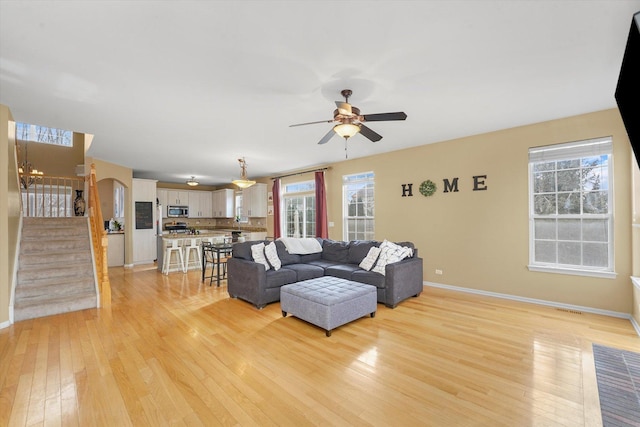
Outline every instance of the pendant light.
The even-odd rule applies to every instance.
[[[186,183],[190,186],[198,186],[200,182],[195,179],[195,176],[191,176],[191,179],[187,180]]]
[[[232,183],[242,189],[248,188],[256,183],[256,181],[250,180],[247,178],[246,167],[246,162],[244,158],[238,159],[241,169],[241,175],[240,179],[233,180]]]

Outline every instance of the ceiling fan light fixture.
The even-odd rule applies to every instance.
[[[191,186],[195,186],[199,185],[199,180],[198,182],[195,178],[195,176],[191,176],[191,178],[190,179],[186,181],[187,185]]]
[[[250,187],[256,183],[256,181],[250,180],[247,178],[246,169],[246,162],[244,158],[238,159],[241,169],[241,175],[240,179],[233,180],[232,183],[242,189]]]
[[[342,124],[336,125],[333,129],[338,135],[346,139],[350,138],[356,134],[360,131],[360,126],[350,123],[344,123]]]

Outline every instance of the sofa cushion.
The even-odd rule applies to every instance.
[[[252,245],[260,243],[265,241],[249,241],[245,242],[237,243],[233,245],[232,254],[233,257],[252,261],[253,259],[251,247]]]
[[[277,253],[283,267],[284,266],[290,264],[296,264],[301,262],[301,256],[296,254],[289,254],[283,242],[277,239],[275,242]]]
[[[353,272],[350,280],[375,286],[378,288],[385,288],[386,284],[386,280],[384,275],[375,272],[362,270],[358,270]]]
[[[301,281],[320,277],[324,276],[324,268],[317,266],[309,264],[289,264],[283,267],[287,269],[294,270],[297,275],[297,281]]]
[[[296,272],[290,269],[282,268],[278,270],[270,270],[266,271],[266,288],[274,288],[279,287],[286,284],[293,283],[297,281],[297,276]]]
[[[332,261],[328,261],[321,259],[317,259],[319,260],[311,260],[306,262],[307,264],[314,265],[320,267],[324,269],[337,265],[341,265],[343,264],[338,262]]]
[[[349,242],[348,255],[348,262],[351,264],[359,264],[367,255],[371,247],[379,246],[377,242],[364,240],[358,240]]]
[[[302,263],[307,263],[311,261],[320,260],[322,259],[322,253],[315,253],[313,254],[299,255],[300,259],[299,262]]]
[[[330,266],[325,269],[325,275],[342,278],[348,280],[350,280],[353,272],[359,270],[360,270],[359,266],[354,264],[335,264],[337,265]]]
[[[333,241],[328,239],[323,241],[322,248],[323,246],[322,257],[323,260],[339,262],[344,263],[348,263],[349,251],[349,243],[341,241]]]

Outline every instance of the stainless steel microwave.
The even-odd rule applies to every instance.
[[[184,218],[188,217],[188,206],[187,206],[168,205],[170,206],[167,206],[167,217],[175,217]]]

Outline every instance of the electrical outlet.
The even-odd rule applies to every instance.
[[[442,275],[443,273],[444,272],[440,269],[436,269],[435,272],[436,275]]]
[[[330,227],[334,227],[334,222],[329,222],[328,225]]]

